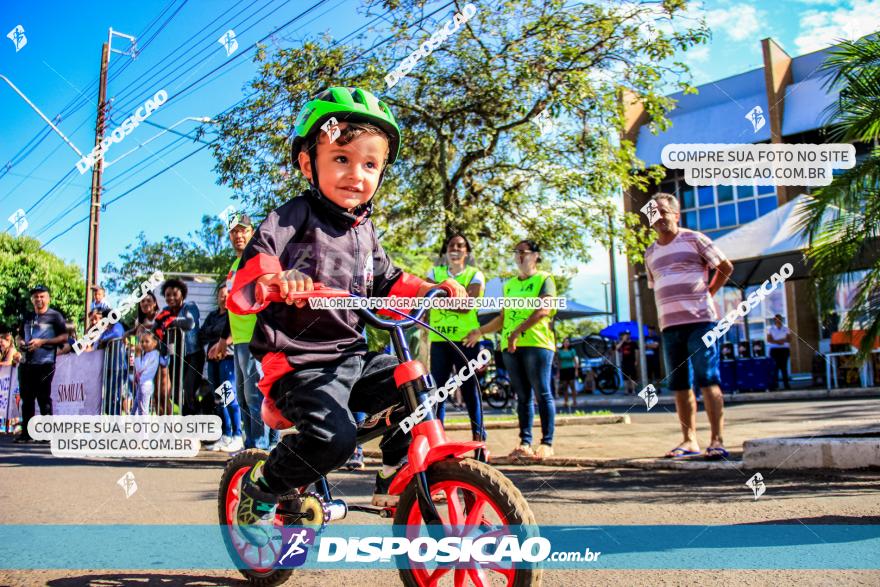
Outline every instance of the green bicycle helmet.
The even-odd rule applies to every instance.
[[[398,157],[400,146],[400,129],[387,104],[368,91],[358,88],[332,87],[319,93],[304,105],[296,119],[291,149],[292,159],[295,163],[303,144],[331,118],[335,117],[338,122],[360,122],[374,124],[383,130],[389,137],[389,152],[387,164],[392,164]]]

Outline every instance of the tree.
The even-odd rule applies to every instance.
[[[852,281],[852,272],[868,267],[867,273],[858,285],[842,328],[849,331],[860,323],[866,331],[860,349],[862,357],[866,357],[876,337],[880,336],[880,257],[877,252],[880,241],[880,148],[875,146],[862,161],[834,178],[831,184],[817,190],[807,207],[801,225],[811,239],[812,245],[808,252],[812,264],[812,272],[819,285],[819,298],[824,308],[833,309],[836,286]],[[875,145],[880,136],[880,39],[873,35],[853,42],[843,42],[833,50],[823,66],[828,75],[828,86],[840,86],[839,98],[829,111],[829,134],[831,139],[842,142],[862,142]],[[830,210],[835,218],[829,222],[823,221]]]
[[[121,255],[119,264],[110,262],[101,269],[107,277],[106,286],[109,290],[125,294],[136,290],[154,271],[211,274],[219,280],[224,279],[234,258],[234,253],[230,245],[225,227],[219,218],[205,215],[199,230],[187,234],[187,238],[165,236],[160,242],[150,243],[142,231],[138,234],[134,243],[128,245]]]
[[[393,9],[390,24],[394,44],[371,47],[336,45],[329,38],[309,39],[299,47],[278,50],[270,59],[263,47],[256,57],[262,68],[251,84],[255,92],[249,99],[219,119],[219,140],[213,147],[220,183],[228,185],[248,206],[270,210],[306,185],[299,174],[286,172],[294,113],[317,91],[332,85],[369,88],[389,104],[403,129],[401,157],[389,171],[378,197],[375,221],[385,247],[405,269],[424,262],[424,256],[454,231],[462,231],[477,243],[480,268],[492,272],[511,266],[510,251],[517,240],[526,236],[541,243],[545,251],[585,261],[594,241],[609,242],[608,216],[615,215],[617,226],[630,229],[614,234],[620,247],[637,257],[649,238],[636,215],[620,215],[612,195],[632,186],[644,186],[658,178],[659,168],[644,173],[631,141],[619,140],[624,121],[622,94],[629,91],[643,103],[655,130],[669,125],[665,115],[672,107],[664,80],[673,79],[686,91],[686,66],[673,60],[676,52],[707,40],[706,26],[680,22],[685,1],[671,0],[660,3],[571,3],[560,0],[528,0],[481,6],[462,24],[463,2],[453,2],[454,9],[428,12],[424,1],[387,0],[370,2],[366,11]],[[405,77],[386,91],[384,78],[408,55],[442,29],[453,33],[420,59]],[[541,134],[548,120],[553,127]]]
[[[8,234],[0,233],[0,323],[7,328],[11,328],[18,324],[22,313],[33,308],[29,299],[29,290],[36,285],[41,284],[49,287],[51,298],[51,306],[59,310],[71,321],[81,323],[85,302],[85,282],[81,268],[73,264],[67,263],[50,252],[41,250],[39,241],[25,236],[13,237]]]

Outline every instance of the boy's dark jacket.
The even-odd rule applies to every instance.
[[[367,347],[363,334],[364,325],[354,311],[312,309],[307,305],[301,308],[279,302],[261,306],[256,303],[254,285],[257,277],[294,268],[326,286],[346,290],[365,297],[415,296],[423,280],[405,273],[393,265],[377,239],[373,222],[367,219],[356,226],[327,210],[327,203],[321,203],[313,193],[307,191],[271,212],[261,224],[246,248],[233,281],[227,307],[237,315],[259,312],[250,350],[261,362],[265,374],[259,386],[266,396],[272,384],[284,374],[298,367],[330,362],[346,355],[366,353]]]

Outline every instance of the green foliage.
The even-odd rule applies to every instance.
[[[81,268],[65,262],[51,253],[41,250],[39,241],[26,236],[14,237],[8,234],[0,233],[0,326],[11,328],[17,325],[21,315],[32,307],[29,297],[29,290],[36,285],[41,284],[50,288],[51,306],[60,311],[69,319],[82,325],[85,303],[85,282]]]
[[[559,321],[555,321],[554,330],[557,336],[557,343],[560,344],[565,337],[577,338],[586,336],[593,333],[597,333],[605,327],[605,323],[599,320],[588,318],[578,319]]]
[[[637,259],[650,237],[635,214],[621,215],[613,197],[623,189],[644,186],[658,176],[658,170],[643,170],[631,142],[619,140],[624,124],[623,92],[627,92],[642,101],[655,129],[665,129],[672,101],[665,97],[670,79],[687,91],[686,68],[672,60],[677,53],[707,40],[707,30],[679,18],[685,3],[675,0],[658,3],[572,3],[561,0],[530,0],[478,6],[475,16],[424,58],[394,87],[386,91],[384,77],[453,16],[451,8],[428,18],[425,3],[413,0],[370,2],[367,17],[394,7],[389,26],[395,42],[366,52],[362,44],[334,46],[328,37],[311,39],[294,48],[258,52],[259,75],[250,83],[256,94],[219,120],[220,139],[213,147],[220,180],[251,208],[271,210],[306,186],[299,173],[289,169],[289,138],[297,109],[318,90],[334,85],[367,87],[390,105],[403,130],[401,159],[389,171],[377,199],[375,220],[384,244],[398,263],[422,275],[441,240],[456,230],[464,232],[474,243],[480,268],[492,276],[514,267],[509,252],[520,238],[533,238],[549,253],[588,262],[588,249],[595,242],[610,243],[609,215],[628,230],[614,233],[616,245]],[[536,120],[546,109],[554,127],[542,135]]]
[[[817,189],[807,207],[800,224],[812,242],[808,254],[819,288],[819,298],[826,313],[834,308],[834,296],[837,286],[851,281],[853,272],[867,268],[867,273],[858,286],[841,329],[848,330],[861,327],[867,331],[860,349],[861,357],[867,357],[874,339],[880,335],[880,187],[880,148],[874,147],[862,161],[835,177],[830,185]],[[830,108],[830,134],[836,140],[876,143],[880,135],[880,39],[866,37],[853,42],[844,42],[834,49],[822,68],[830,74],[829,83],[840,90],[838,102]]]
[[[201,273],[214,275],[219,281],[225,279],[234,256],[224,225],[218,218],[206,215],[202,219],[202,226],[194,233],[188,233],[186,238],[166,236],[159,242],[150,243],[143,232],[138,234],[134,243],[129,244],[121,255],[119,264],[109,262],[102,269],[107,278],[105,285],[108,290],[124,294],[136,290],[154,271],[189,273]]]

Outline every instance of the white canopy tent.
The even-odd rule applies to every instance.
[[[734,263],[734,270],[728,285],[743,289],[747,286],[760,284],[767,280],[786,263],[791,263],[795,271],[789,279],[803,279],[809,277],[809,266],[804,254],[809,244],[807,237],[799,230],[798,225],[805,206],[812,198],[806,194],[801,194],[773,211],[753,221],[746,224],[715,240],[715,245]],[[829,210],[826,214],[827,220],[831,220],[837,211]]]

